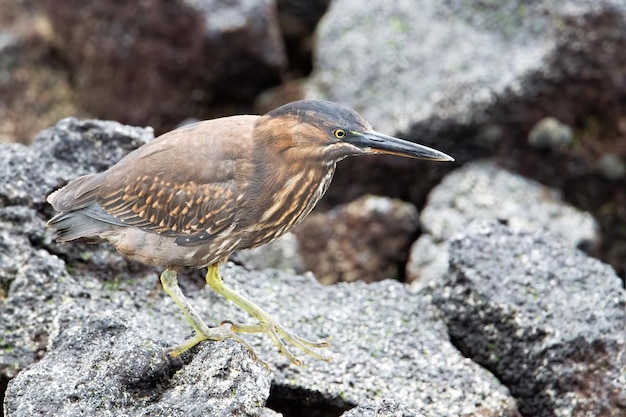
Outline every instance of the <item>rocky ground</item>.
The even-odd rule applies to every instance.
[[[516,2],[485,3],[397,1],[393,7],[348,0],[265,2],[138,2],[118,9],[108,3],[87,7],[77,16],[73,2],[0,2],[0,135],[14,142],[49,125],[30,145],[0,144],[0,391],[6,416],[58,415],[465,416],[626,416],[626,293],[622,279],[626,262],[626,156],[623,108],[625,93],[626,7],[619,1]],[[222,270],[227,282],[252,297],[299,334],[330,341],[333,361],[327,364],[303,357],[304,367],[290,366],[265,337],[248,338],[270,372],[233,341],[203,343],[178,360],[169,360],[165,349],[191,335],[189,327],[159,285],[158,270],[127,261],[105,245],[56,244],[44,223],[53,213],[44,196],[76,176],[104,169],[155,136],[152,129],[96,120],[58,119],[58,115],[94,116],[165,129],[184,119],[260,109],[300,95],[347,103],[365,115],[377,130],[433,146],[454,156],[458,163],[446,165],[379,157],[343,161],[325,200],[300,228],[269,246],[238,254]],[[245,315],[203,286],[203,271],[188,270],[180,280],[184,291],[211,325],[226,319],[245,320]],[[312,74],[300,82],[289,79],[309,73],[305,64],[295,66],[293,56],[306,57],[313,47]],[[258,94],[279,82],[279,89]]]

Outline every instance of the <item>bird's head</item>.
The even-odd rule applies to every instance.
[[[302,100],[286,104],[268,113],[260,119],[258,125],[264,133],[265,137],[282,150],[295,152],[306,158],[318,158],[328,161],[336,162],[348,156],[366,154],[388,154],[412,158],[439,161],[453,161],[453,158],[440,151],[418,144],[376,132],[366,120],[354,110],[334,102],[313,100]]]

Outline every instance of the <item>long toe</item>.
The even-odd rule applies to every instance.
[[[206,340],[219,341],[227,339],[232,339],[240,343],[247,349],[253,360],[257,361],[258,358],[254,350],[245,339],[233,332],[232,327],[221,326],[205,329],[203,333],[196,333],[193,337],[174,347],[169,349],[170,356],[176,357],[195,346],[199,343]],[[269,369],[268,364],[263,361],[260,361],[265,367]]]
[[[275,323],[274,327],[276,331],[285,341],[299,349],[306,354],[318,360],[329,362],[331,361],[331,357],[320,353],[313,349],[330,348],[330,343],[326,341],[320,341],[314,342],[299,336],[289,331],[279,324]]]
[[[240,324],[229,321],[222,322],[222,324],[228,324],[233,332],[242,333],[266,333],[282,354],[284,354],[293,364],[302,365],[302,361],[293,354],[288,346],[288,344],[298,349],[317,360],[331,362],[331,357],[320,353],[314,349],[326,348],[330,346],[330,343],[323,341],[314,342],[299,336],[288,330],[274,319],[268,316],[264,316],[261,323],[254,325]]]

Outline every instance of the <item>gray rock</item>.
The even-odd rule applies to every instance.
[[[129,326],[120,311],[105,313],[78,310],[74,308],[60,312],[54,323],[47,354],[41,361],[25,370],[10,382],[6,393],[5,412],[7,417],[42,415],[69,416],[189,416],[203,415],[220,416],[259,415],[269,394],[270,380],[268,371],[253,360],[243,346],[231,341],[202,345],[190,362],[177,371],[172,366],[163,341],[147,338],[139,331]]]
[[[515,404],[495,379],[461,355],[447,340],[446,329],[438,320],[438,314],[419,297],[408,292],[406,286],[392,280],[369,285],[362,283],[324,287],[316,283],[312,276],[295,276],[280,272],[249,272],[230,264],[222,271],[227,282],[265,307],[295,332],[313,339],[326,338],[332,342],[333,363],[318,362],[306,357],[304,369],[289,365],[265,336],[252,335],[248,338],[261,358],[269,361],[273,369],[273,384],[293,396],[316,396],[330,403],[348,405],[391,396],[399,398],[411,410],[429,415],[470,415],[477,410],[488,410],[490,415],[514,415]],[[30,410],[41,405],[40,398],[53,405],[68,398],[65,390],[50,398],[42,396],[42,384],[49,383],[52,377],[67,380],[68,387],[85,385],[79,381],[92,381],[77,401],[90,410],[102,401],[115,412],[136,415],[143,409],[159,415],[186,415],[187,399],[174,397],[175,393],[186,388],[178,375],[183,371],[196,375],[207,371],[197,366],[216,366],[223,360],[213,356],[215,351],[229,347],[224,360],[238,351],[245,356],[245,350],[230,342],[201,344],[199,350],[214,353],[199,354],[170,380],[164,381],[152,376],[153,386],[140,383],[142,395],[132,397],[132,388],[114,398],[111,393],[119,389],[102,379],[106,376],[118,381],[139,380],[145,369],[148,375],[161,375],[167,373],[149,364],[156,360],[162,368],[163,346],[180,342],[189,329],[173,302],[161,292],[156,299],[152,290],[156,276],[149,276],[118,287],[98,287],[98,280],[85,275],[80,277],[84,295],[63,293],[63,306],[49,309],[52,325],[42,329],[37,323],[24,323],[51,339],[47,353],[40,362],[17,375],[6,395],[9,415],[23,415],[20,410]],[[244,313],[204,287],[187,293],[200,313],[211,325],[226,319],[249,321]],[[223,373],[245,376],[238,356],[230,365],[220,364]],[[31,302],[3,307],[8,308],[41,311],[39,297]],[[78,373],[71,362],[67,366],[67,355],[77,356],[76,362],[86,364]],[[122,310],[128,317],[122,324],[108,325]],[[92,371],[90,355],[107,359]],[[195,391],[210,403],[210,391],[198,387]],[[74,317],[63,331],[66,316]],[[137,364],[127,370],[129,361]],[[65,275],[65,282],[73,280]],[[264,402],[257,399],[260,408]]]
[[[583,59],[588,55],[605,54],[610,62],[610,53],[593,47],[596,36],[605,37],[600,27],[580,33],[579,23],[587,17],[606,13],[622,20],[625,8],[623,2],[608,0],[599,1],[577,0],[563,1],[545,0],[530,3],[513,0],[494,3],[487,6],[458,0],[430,1],[400,0],[391,4],[376,2],[363,3],[357,0],[334,0],[318,28],[318,41],[315,50],[315,69],[309,87],[309,95],[346,103],[359,111],[377,128],[391,133],[406,131],[419,120],[439,120],[445,124],[458,123],[465,125],[483,121],[490,107],[508,105],[506,100],[539,92],[554,94],[550,87],[574,75],[566,65],[576,65],[575,71],[598,70],[593,61]],[[571,36],[577,40],[576,48],[561,47]],[[526,111],[521,105],[516,107],[516,118]]]
[[[552,117],[547,117],[538,122],[529,133],[528,141],[531,146],[540,149],[546,149],[556,153],[562,152],[570,146],[574,137],[572,128],[560,122],[556,119]]]
[[[425,415],[419,414],[411,410],[405,405],[390,399],[383,399],[379,401],[369,401],[344,413],[341,417],[376,417],[380,416],[397,417],[420,417]]]
[[[546,230],[564,240],[573,247],[593,245],[598,239],[598,225],[590,214],[579,210],[563,202],[561,195],[557,191],[498,167],[494,162],[480,161],[469,164],[447,175],[441,183],[429,195],[427,204],[421,213],[420,220],[424,233],[413,246],[407,268],[407,277],[409,281],[434,279],[442,275],[448,268],[447,242],[453,235],[464,230],[468,222],[477,219],[504,221],[515,230]]]
[[[157,280],[154,273],[150,275],[147,268],[133,268],[122,258],[103,245],[90,248],[83,244],[74,245],[73,249],[79,252],[66,263],[53,253],[55,248],[49,241],[44,222],[35,211],[23,206],[11,206],[0,209],[0,292],[2,296],[0,306],[0,375],[11,378],[28,365],[41,359],[45,353],[53,322],[67,303],[88,306],[101,311],[110,311],[122,307],[130,311],[136,310],[133,292],[141,293],[144,301],[148,303],[150,291],[154,291]],[[72,252],[72,245],[65,245],[64,252]],[[97,271],[90,275],[90,270]]]
[[[415,289],[433,280],[437,280],[447,272],[449,260],[448,255],[448,241],[437,240],[433,235],[426,233],[420,236],[411,246],[408,261],[406,265],[406,281],[412,284]]]
[[[489,161],[478,161],[466,165],[450,174],[429,195],[427,206],[423,209],[420,218],[424,231],[432,235],[438,240],[447,240],[463,229],[464,224],[471,219],[498,219],[506,222],[515,230],[544,229],[562,238],[570,245],[575,247],[597,239],[597,224],[591,215],[564,203],[559,192],[534,181],[508,171]]]
[[[86,300],[90,297],[89,290],[73,279],[69,270],[86,265],[109,279],[122,270],[128,273],[129,263],[104,245],[59,245],[52,242],[52,238],[45,226],[46,218],[52,211],[45,202],[45,197],[53,190],[76,176],[104,169],[116,162],[128,152],[152,138],[152,130],[126,126],[114,122],[94,121],[79,121],[71,118],[62,120],[54,127],[42,132],[31,147],[15,144],[0,145],[0,300],[0,329],[0,374],[10,377],[29,364],[41,358],[45,351],[51,324],[58,310],[67,297]],[[87,288],[93,282],[92,289],[100,288],[102,283],[87,279]],[[71,261],[67,265],[54,254]],[[136,271],[147,269],[134,267]]]
[[[238,252],[231,257],[235,262],[243,264],[246,268],[250,269],[261,270],[269,268],[279,269],[287,272],[296,273],[303,273],[305,269],[303,261],[299,251],[299,245],[296,236],[292,233],[287,233],[276,240],[270,243],[257,248],[244,250]]]
[[[40,359],[45,353],[52,322],[60,306],[71,291],[79,297],[79,288],[67,272],[63,261],[43,250],[28,249],[19,235],[14,239],[3,230],[0,234],[0,247],[5,250],[0,257],[2,265],[2,303],[0,307],[0,335],[0,374],[9,378],[14,376],[27,365]]]
[[[521,414],[536,416],[626,416],[626,292],[612,268],[573,249],[571,245],[542,232],[516,232],[500,224],[478,224],[469,228],[452,241],[450,248],[450,271],[444,280],[431,288],[433,301],[445,314],[452,340],[466,355],[487,368],[510,388],[513,395],[518,398]]]
[[[606,178],[610,180],[619,180],[626,176],[626,163],[617,155],[613,153],[607,153],[602,156],[599,160],[597,164],[597,168],[600,173]]]
[[[581,203],[596,199],[593,191],[577,186],[582,172],[596,162],[586,153],[570,152],[562,159],[550,154],[539,157],[530,151],[525,139],[530,129],[541,119],[550,116],[582,131],[590,129],[582,121],[609,120],[607,125],[616,126],[620,118],[613,115],[617,98],[623,90],[624,68],[622,51],[626,51],[626,3],[620,0],[560,0],[469,2],[464,0],[371,2],[355,0],[334,0],[318,27],[313,72],[307,87],[307,97],[330,99],[350,105],[363,114],[377,130],[435,147],[449,154],[461,163],[496,154],[520,172],[531,172],[536,178],[575,185],[575,194]],[[334,204],[348,202],[366,193],[400,198],[421,207],[430,189],[452,168],[453,164],[421,164],[396,158],[354,159],[341,164],[326,198]],[[600,146],[617,151],[621,146],[616,135],[607,134]],[[620,223],[619,214],[606,224]],[[620,194],[616,188],[605,193]]]
[[[0,206],[44,204],[48,194],[71,179],[81,175],[102,171],[118,161],[128,152],[147,142],[153,138],[153,129],[127,126],[115,122],[94,120],[80,121],[74,118],[68,118],[61,121],[55,126],[40,133],[31,147],[15,144],[2,145],[0,156]]]
[[[302,369],[287,364],[266,337],[256,336],[249,337],[259,355],[270,362],[275,370],[274,384],[292,393],[313,393],[331,403],[354,404],[381,396],[397,395],[411,409],[438,415],[449,409],[456,411],[486,409],[497,415],[503,410],[514,410],[514,405],[506,394],[506,390],[486,373],[464,358],[447,342],[445,329],[437,320],[437,314],[417,296],[410,294],[405,286],[391,280],[374,285],[356,284],[322,287],[311,276],[305,277],[276,272],[248,272],[231,264],[222,272],[230,285],[252,297],[300,334],[331,339],[336,360],[328,365],[305,358],[306,368]],[[110,349],[108,342],[114,335],[92,329],[110,321],[81,311],[126,312],[128,324],[112,326],[113,330],[132,333],[116,342],[119,349],[133,343],[123,355],[105,357],[110,361],[102,364],[101,372],[115,375],[126,366],[127,359],[138,345],[138,355],[150,363],[149,355],[142,350],[147,337],[171,345],[180,342],[190,330],[174,303],[157,287],[157,273],[127,273],[123,276],[105,281],[90,272],[92,258],[87,259],[82,267],[65,271],[68,266],[45,250],[32,250],[11,282],[6,299],[1,307],[0,331],[11,345],[3,345],[0,357],[4,375],[12,376],[30,363],[39,360],[34,371],[27,370],[17,376],[6,395],[9,415],[26,415],[32,408],[41,406],[40,399],[52,405],[66,397],[42,397],[42,384],[52,376],[38,374],[51,367],[54,377],[73,382],[90,380],[88,395],[79,396],[77,401],[85,408],[97,406],[88,398],[99,398],[108,408],[131,415],[144,407],[160,415],[187,415],[186,411],[174,412],[175,398],[158,391],[161,385],[143,388],[142,397],[162,398],[149,409],[146,402],[111,395],[117,388],[105,384],[85,368],[83,373],[67,375],[55,366],[66,362],[65,354],[92,351],[92,344],[105,344],[99,349]],[[200,313],[212,325],[226,318],[246,322],[247,316],[205,287],[190,287],[187,277],[187,293]],[[65,316],[75,317],[71,323],[84,323],[70,332],[76,339],[59,336],[55,328],[63,326]],[[176,392],[177,380],[171,379],[172,393]],[[193,363],[185,366],[188,372],[195,372]],[[62,355],[53,352],[64,349],[69,351]],[[155,344],[153,354],[162,354]],[[214,357],[202,359],[212,363]],[[29,390],[19,388],[28,383]]]
[[[241,277],[238,269],[230,266],[224,272],[226,277],[234,277],[244,291],[278,317],[297,333],[313,339],[324,338],[332,344],[330,350],[334,357],[331,363],[318,362],[305,357],[305,368],[289,366],[286,361],[265,338],[255,343],[261,356],[268,359],[274,370],[274,384],[278,390],[291,393],[305,392],[307,396],[320,398],[335,404],[351,405],[392,397],[405,404],[410,411],[431,416],[447,415],[468,416],[480,411],[488,415],[516,415],[516,406],[509,398],[506,390],[491,376],[460,355],[448,341],[445,327],[439,322],[438,313],[420,296],[409,292],[406,285],[393,280],[387,280],[369,284],[361,282],[324,286],[317,284],[312,276],[291,276],[279,272],[269,275],[248,274],[247,278]]]

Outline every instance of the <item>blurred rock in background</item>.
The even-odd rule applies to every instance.
[[[321,283],[328,285],[343,281],[350,282],[361,281],[372,282],[390,278],[403,280],[408,248],[418,231],[419,220],[417,211],[413,205],[397,200],[369,195],[361,197],[350,203],[339,206],[325,213],[311,214],[296,230],[299,241],[300,251],[307,269],[311,271]]]
[[[212,0],[166,1],[162,0],[89,2],[71,0],[16,3],[12,0],[0,0],[0,9],[4,17],[0,31],[0,57],[2,100],[0,104],[1,118],[14,121],[1,129],[3,141],[29,142],[37,131],[64,116],[82,115],[114,120],[135,125],[151,125],[159,132],[169,129],[188,117],[205,118],[228,113],[250,112],[255,96],[269,87],[280,84],[284,78],[288,63],[274,2],[263,0],[243,0],[228,2]],[[25,111],[35,124],[22,119]]]

